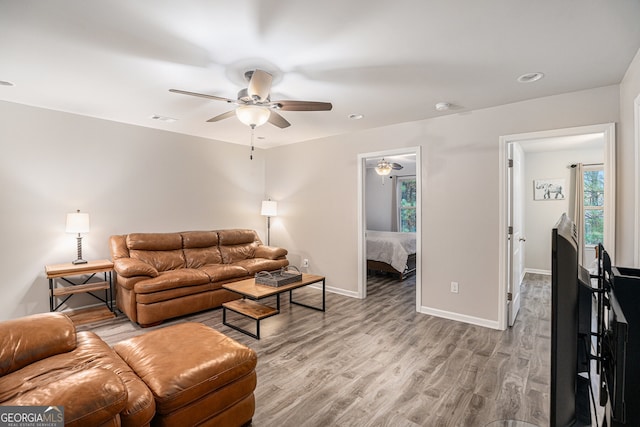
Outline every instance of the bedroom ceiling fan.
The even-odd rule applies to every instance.
[[[327,102],[288,100],[270,100],[270,93],[273,76],[264,70],[256,69],[245,72],[244,76],[248,83],[248,87],[240,90],[237,95],[237,99],[228,98],[176,89],[169,89],[170,92],[220,101],[237,105],[235,109],[221,114],[210,119],[206,122],[216,122],[236,115],[241,122],[253,129],[267,122],[280,128],[285,128],[291,125],[278,111],[328,111],[332,109],[332,104]]]
[[[392,170],[400,170],[404,168],[400,163],[388,162],[383,158],[376,164],[375,169],[377,174],[382,176],[389,175]]]

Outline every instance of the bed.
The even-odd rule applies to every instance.
[[[400,280],[404,280],[407,276],[415,272],[416,266],[416,238],[415,233],[395,232],[390,232],[366,230],[366,239],[367,267],[368,271],[376,271],[387,272],[398,275]]]

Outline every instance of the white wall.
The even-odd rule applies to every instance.
[[[434,119],[391,126],[270,149],[267,153],[267,190],[284,208],[277,227],[272,228],[272,240],[290,249],[290,259],[310,258],[310,272],[327,275],[327,286],[349,295],[357,295],[357,154],[422,145],[423,204],[422,209],[422,306],[425,311],[453,317],[465,317],[468,321],[498,327],[498,285],[500,273],[498,268],[499,210],[499,163],[498,142],[499,136],[618,121],[619,96],[618,85],[544,98],[460,114],[453,114]],[[459,282],[460,292],[454,295],[449,290],[451,280]],[[322,165],[333,164],[330,172]],[[623,176],[633,172],[621,170]]]
[[[375,169],[366,169],[365,188],[365,192],[366,228],[370,230],[385,231],[392,231],[392,200],[394,188],[392,180],[387,176],[382,177],[375,172]]]
[[[266,231],[264,218],[260,216],[260,202],[264,196],[265,163],[262,150],[258,150],[250,162],[247,147],[4,102],[0,102],[0,199],[2,247],[0,257],[1,282],[0,320],[49,310],[48,285],[43,265],[68,262],[76,258],[76,241],[73,235],[65,234],[65,214],[79,209],[90,214],[91,230],[83,239],[83,255],[85,259],[109,258],[108,239],[109,235],[133,232],[164,232],[235,227],[254,228],[264,237]],[[69,300],[73,306],[97,302],[83,294]]]
[[[85,239],[85,258],[108,257],[107,240],[110,234],[138,231],[168,231],[236,227],[257,228],[264,236],[264,220],[259,214],[260,199],[266,194],[279,202],[279,215],[272,221],[272,243],[290,249],[289,259],[298,266],[303,257],[311,260],[309,271],[326,274],[329,287],[348,295],[357,295],[357,155],[361,153],[421,145],[423,170],[422,306],[440,314],[457,313],[479,323],[498,322],[498,219],[499,171],[498,138],[505,135],[618,121],[622,109],[617,155],[618,192],[617,257],[633,261],[634,173],[633,99],[640,93],[640,61],[636,57],[622,85],[583,91],[333,137],[256,152],[254,162],[249,162],[246,147],[0,102],[0,187],[3,247],[0,268],[3,274],[0,318],[8,318],[48,310],[47,284],[42,266],[75,259],[75,238],[64,233],[64,213],[78,209],[91,213],[92,231]],[[460,283],[460,294],[451,295],[448,284],[454,280]]]
[[[635,128],[634,121],[634,101],[640,97],[640,50],[639,50],[627,71],[620,85],[620,123],[618,128],[617,161],[617,196],[616,225],[617,229],[616,236],[616,264],[622,266],[640,266],[640,260],[634,258],[634,243],[638,238],[640,231],[634,225],[640,212],[635,212],[635,203],[640,194],[639,184],[632,171],[637,167],[637,152],[640,148],[636,146],[635,136],[640,130]]]
[[[573,210],[573,193],[569,190],[572,188],[574,169],[567,166],[576,163],[603,163],[604,149],[594,150],[567,150],[548,152],[525,153],[525,189],[525,235],[527,239],[525,246],[525,269],[551,272],[551,230],[563,213],[571,214]],[[534,200],[534,188],[533,181],[537,179],[554,179],[557,178],[565,179],[565,200]]]

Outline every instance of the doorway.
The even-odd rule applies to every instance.
[[[367,164],[368,160],[397,156],[410,156],[415,159],[415,176],[416,196],[415,219],[415,236],[416,254],[415,258],[416,302],[416,311],[420,311],[421,303],[421,221],[422,216],[421,207],[422,201],[421,178],[421,162],[420,147],[411,147],[399,149],[358,154],[358,222],[357,226],[358,230],[358,297],[364,299],[367,295],[367,257],[366,253],[367,245],[366,239],[367,217],[367,194],[366,190]],[[391,185],[390,181],[387,185]]]
[[[525,188],[531,193],[526,196],[524,207],[525,216],[537,216],[531,210],[536,208],[553,206],[554,201],[530,202],[535,196],[534,180],[540,178],[546,181],[556,176],[537,176],[533,179],[529,176],[526,183],[511,191],[510,184],[510,155],[514,146],[524,146],[535,147],[535,151],[543,151],[547,146],[557,150],[560,144],[568,150],[584,136],[598,135],[603,142],[602,157],[605,183],[604,220],[603,242],[608,251],[610,247],[612,253],[615,249],[615,125],[611,123],[605,124],[504,136],[499,138],[500,168],[500,203],[499,221],[501,233],[499,241],[499,267],[500,271],[498,315],[498,321],[504,330],[514,321],[517,314],[517,305],[513,303],[518,298],[520,281],[513,269],[513,258],[515,249],[525,250],[518,244],[522,241],[515,242],[510,231],[513,205],[517,197],[512,194],[514,192],[524,194]],[[562,166],[569,175],[570,161]],[[525,226],[524,235],[530,233]]]

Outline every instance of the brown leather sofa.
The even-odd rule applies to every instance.
[[[255,366],[258,358],[253,350],[202,324],[188,322],[166,327],[117,343],[112,349],[94,333],[86,331],[78,332],[68,317],[60,312],[33,315],[0,323],[0,406],[63,406],[66,426],[177,426],[196,425],[219,426],[240,426],[249,424],[255,409],[254,391],[256,384]]]
[[[220,306],[225,302],[238,299],[239,295],[222,288],[222,284],[252,277],[259,271],[273,271],[289,265],[286,257],[287,249],[264,246],[255,231],[243,229],[229,229],[213,231],[196,231],[172,233],[135,233],[110,237],[110,248],[116,274],[116,299],[118,308],[132,320],[143,326],[158,324],[164,320]]]

